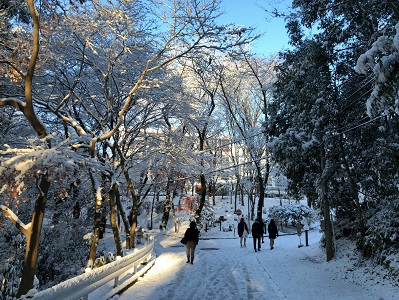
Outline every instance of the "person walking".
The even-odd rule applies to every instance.
[[[186,246],[186,253],[187,259],[186,263],[190,263],[193,264],[196,245],[198,244],[199,238],[199,232],[197,228],[196,223],[195,221],[191,221],[189,227],[186,231],[184,235],[187,241]]]
[[[259,221],[259,219],[256,219],[252,226],[252,232],[254,247],[255,252],[260,251],[261,251],[261,237],[263,229]]]
[[[242,242],[244,239],[244,246],[246,246],[246,240],[248,236],[248,227],[243,217],[240,221],[237,228],[237,232],[240,238],[240,244],[241,248],[243,246]]]
[[[278,238],[278,232],[277,225],[275,223],[274,219],[271,219],[268,225],[268,231],[270,243],[270,250],[273,250],[274,248],[274,242],[276,238],[277,236]]]

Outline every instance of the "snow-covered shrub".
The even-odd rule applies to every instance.
[[[73,277],[81,274],[87,262],[90,246],[89,241],[84,239],[87,229],[91,226],[85,226],[84,221],[70,218],[69,220],[63,219],[56,224],[44,227],[42,231],[42,236],[39,248],[39,252],[37,272],[37,276],[40,282],[40,289],[49,287]]]
[[[94,268],[98,268],[104,266],[106,263],[104,256],[99,256],[101,257],[96,258],[94,264]]]
[[[200,219],[200,225],[199,223],[200,228],[206,228],[206,223],[208,227],[208,228],[213,227],[215,223],[216,219],[216,216],[214,212],[206,209],[202,211]]]
[[[269,219],[274,219],[278,223],[283,223],[286,227],[290,220],[294,225],[298,223],[301,223],[303,219],[307,219],[310,223],[313,217],[313,209],[308,206],[301,204],[286,204],[281,206],[278,205],[270,207],[269,212]]]
[[[108,252],[106,255],[105,251],[100,251],[97,255],[97,257],[94,262],[93,269],[101,267],[105,265],[114,261],[115,261],[115,256],[112,252]]]
[[[106,258],[106,262],[107,264],[111,262],[115,261],[115,257],[113,253],[112,252],[108,252],[108,254]]]
[[[152,203],[152,198],[149,202],[148,198],[147,198],[142,202],[141,207],[144,211],[145,210],[148,215],[151,213]]]
[[[397,254],[399,251],[399,199],[392,199],[390,200],[386,199],[376,205],[367,213],[368,217],[366,221],[366,230],[364,239],[362,241],[361,248],[365,256],[371,256],[379,263],[391,269],[395,274],[399,274],[399,258]]]
[[[136,244],[142,244],[143,242],[142,240],[144,236],[144,229],[140,226],[136,228],[135,236]]]
[[[3,229],[5,233],[3,237],[4,239],[4,245],[7,245],[7,249],[2,249],[1,254],[2,260],[0,263],[3,266],[0,270],[0,280],[1,284],[0,289],[0,299],[8,300],[15,299],[16,294],[18,290],[22,268],[23,260],[24,256],[25,242],[25,237],[16,231],[11,225],[6,224]]]

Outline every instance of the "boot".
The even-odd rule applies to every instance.
[[[191,257],[187,256],[187,260],[186,263],[190,263],[190,258]]]
[[[193,264],[194,257],[191,257],[191,264]]]

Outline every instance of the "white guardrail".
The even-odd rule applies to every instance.
[[[103,297],[107,299],[110,298],[136,280],[151,268],[155,261],[154,241],[152,237],[143,247],[134,252],[105,265],[99,268],[94,269],[89,272],[70,279],[45,290],[38,292],[30,299],[39,300],[76,300],[82,298],[87,300],[90,293],[107,283],[114,280],[113,288]],[[119,276],[132,270],[133,271],[127,279],[122,284],[118,285]],[[140,270],[137,269],[141,266]]]

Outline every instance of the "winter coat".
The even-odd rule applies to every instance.
[[[275,239],[278,235],[278,230],[276,224],[274,222],[270,222],[268,226],[268,230],[269,238],[271,239]]]
[[[242,219],[239,223],[237,229],[238,236],[241,237],[243,236],[244,230],[248,232],[248,227],[244,220]]]
[[[255,238],[259,238],[262,234],[263,231],[262,226],[259,221],[255,221],[252,226],[252,236]]]
[[[199,231],[197,230],[195,222],[191,222],[193,223],[190,223],[190,226],[186,231],[184,235],[186,237],[187,241],[195,241],[196,244],[198,244],[199,238]]]

